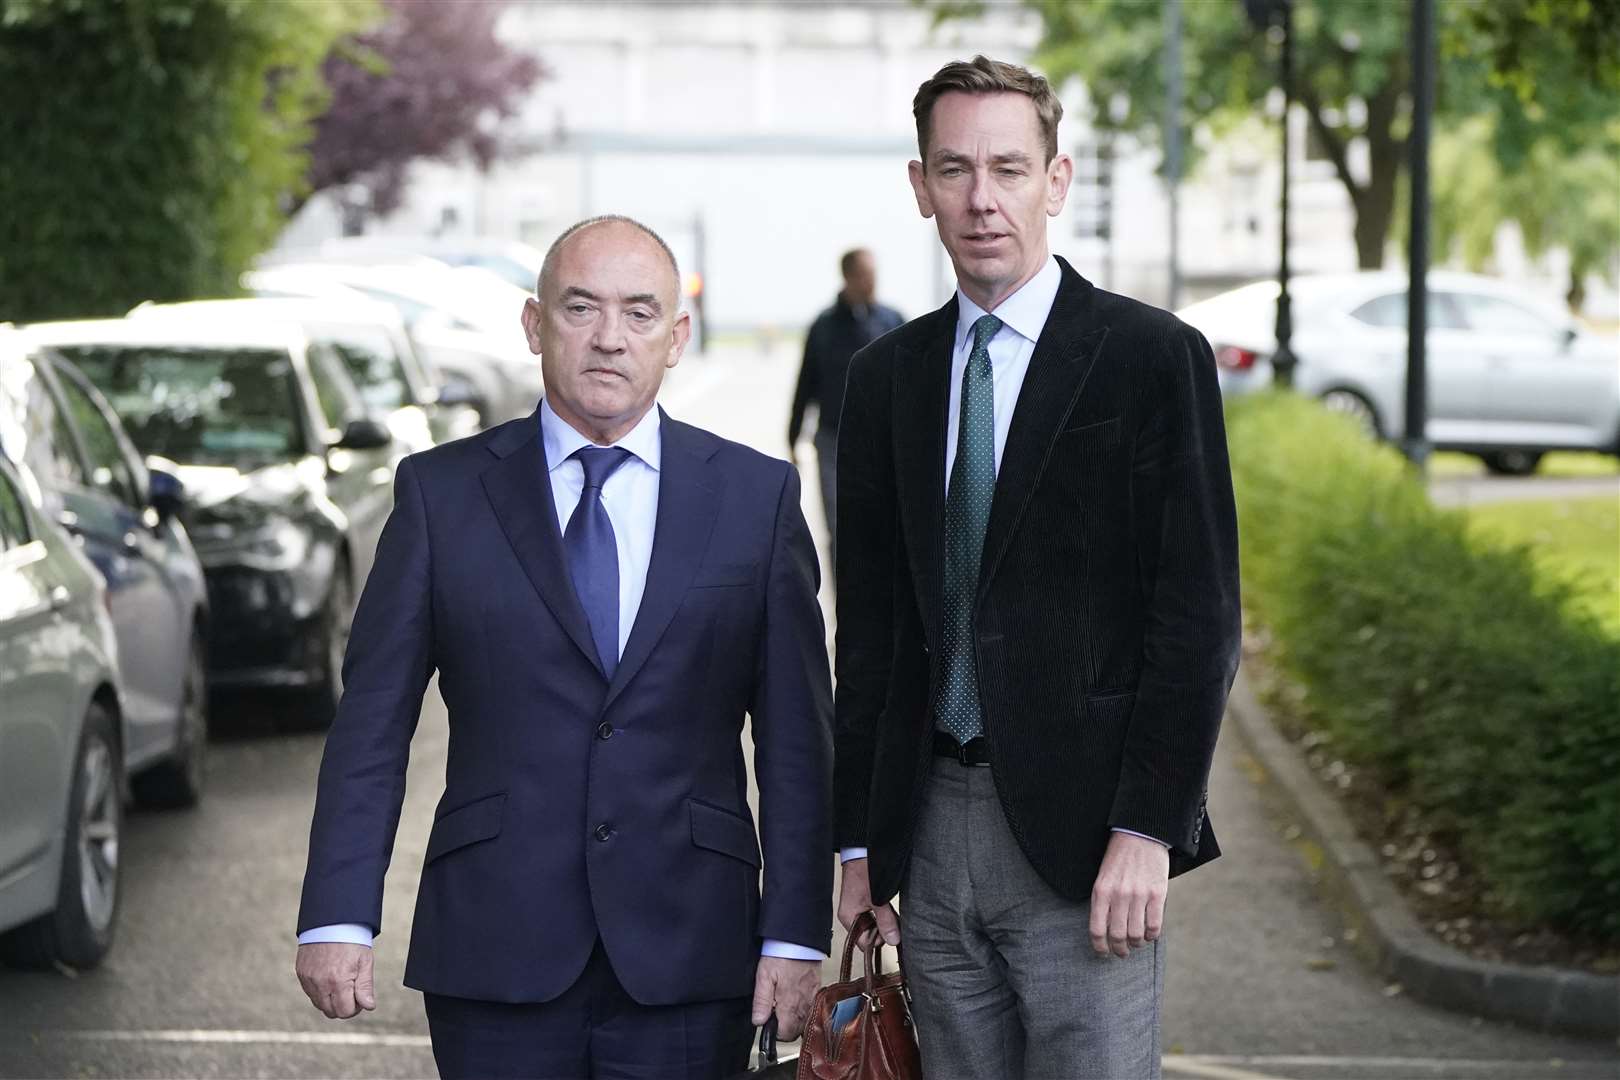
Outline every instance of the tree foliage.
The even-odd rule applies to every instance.
[[[469,157],[485,168],[502,150],[498,121],[513,116],[523,94],[541,77],[542,69],[536,58],[513,51],[495,37],[495,24],[506,4],[493,2],[414,3],[409,0],[386,0],[387,21],[334,51],[323,69],[332,94],[331,105],[316,124],[309,178],[310,193],[358,182],[370,190],[370,209],[383,214],[398,205],[407,164],[419,158],[445,160]]]
[[[1554,145],[1575,156],[1600,141],[1620,78],[1620,0],[1447,0],[1436,5],[1442,51],[1437,71],[1437,129],[1444,130],[1481,113],[1493,114],[1493,152],[1507,169]],[[1410,121],[1409,3],[1346,3],[1341,0],[1293,0],[1295,95],[1318,145],[1329,159],[1353,206],[1359,263],[1366,268],[1381,266],[1392,228]],[[1056,81],[1076,75],[1089,87],[1097,127],[1117,126],[1157,139],[1165,103],[1163,4],[1128,0],[1023,0],[1041,19],[1044,34],[1034,62]],[[1190,127],[1257,109],[1279,84],[1276,34],[1265,35],[1249,24],[1241,0],[1183,0],[1184,124]],[[934,3],[942,18],[983,10],[983,3]],[[1359,139],[1366,145],[1366,170],[1357,168],[1350,147]],[[1109,109],[1116,102],[1129,105],[1120,115]],[[1506,211],[1520,208],[1498,200],[1492,204]]]
[[[25,320],[119,314],[143,299],[171,300],[234,292],[239,271],[273,240],[282,223],[284,197],[301,185],[311,119],[325,102],[319,67],[334,42],[363,24],[373,9],[363,0],[284,5],[237,0],[0,0],[0,205],[5,208],[0,246],[0,319]]]

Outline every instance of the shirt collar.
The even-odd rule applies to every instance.
[[[581,448],[593,445],[592,441],[558,416],[546,399],[542,398],[539,409],[541,433],[549,471],[553,471]],[[611,445],[626,449],[654,471],[658,471],[661,463],[661,412],[656,403],[631,431]]]
[[[1003,325],[1031,342],[1037,341],[1053,306],[1061,281],[1061,270],[1055,258],[1051,254],[1036,275],[998,305],[993,314],[1002,321]],[[959,287],[956,293],[959,311],[955,342],[958,348],[962,348],[975,322],[987,312],[966,296]]]

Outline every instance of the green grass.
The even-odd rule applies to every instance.
[[[1620,459],[1612,455],[1593,452],[1552,452],[1543,458],[1536,473],[1541,476],[1590,476],[1613,475],[1620,473]],[[1482,475],[1486,472],[1482,462],[1474,456],[1454,452],[1442,451],[1433,454],[1429,463],[1430,473],[1435,476]]]
[[[1541,572],[1577,581],[1576,603],[1595,614],[1611,632],[1620,637],[1620,500],[1606,495],[1569,500],[1543,500],[1487,504],[1457,511],[1466,515],[1472,534],[1495,542],[1527,546]]]

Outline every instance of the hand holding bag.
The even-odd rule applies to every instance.
[[[865,912],[855,921],[845,942],[839,981],[816,992],[798,1058],[797,1080],[921,1080],[920,1059],[903,972],[882,973],[882,944],[872,912]],[[854,947],[864,934],[868,939],[864,949],[865,968],[861,979],[850,978]]]

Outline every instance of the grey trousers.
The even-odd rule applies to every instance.
[[[1010,832],[988,768],[962,766],[952,759],[936,758],[928,780],[911,862],[901,895],[902,949],[927,1080],[1137,1080],[1160,1077],[1160,1015],[1165,949],[1163,939],[1137,950],[1127,959],[1097,957],[1089,941],[1089,905],[1060,898],[1033,870]]]
[[[818,428],[813,440],[818,460],[819,480],[830,546],[836,542],[836,451],[837,435],[836,430],[824,433]]]

